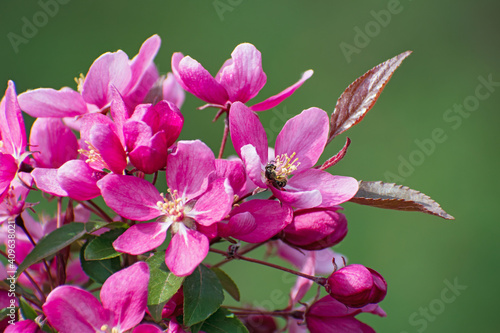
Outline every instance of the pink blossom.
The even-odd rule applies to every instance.
[[[147,304],[147,289],[149,278],[149,269],[146,263],[138,262],[114,274],[107,279],[101,288],[100,297],[102,304],[89,292],[76,287],[66,285],[57,287],[48,295],[47,300],[43,306],[43,310],[50,324],[61,333],[72,333],[77,332],[81,333],[110,332],[124,332],[138,325],[143,320]]]
[[[184,57],[182,53],[174,53],[172,57],[172,70],[177,80],[184,89],[204,101],[210,104],[217,105],[225,110],[228,105],[237,101],[244,103],[255,97],[265,84],[267,79],[266,75],[262,69],[261,53],[252,44],[246,43],[242,43],[237,46],[231,54],[231,58],[224,63],[215,78],[198,62],[189,56]],[[313,70],[309,70],[304,73],[299,81],[278,94],[267,99],[251,107],[255,111],[263,111],[274,107],[290,96],[313,74]]]
[[[153,35],[143,43],[137,55],[131,61],[121,49],[113,53],[107,52],[94,61],[85,77],[81,76],[78,80],[78,92],[67,87],[57,90],[46,88],[41,88],[25,92],[18,97],[22,110],[34,117],[55,117],[59,118],[79,116],[90,112],[94,112],[108,108],[112,98],[111,84],[119,91],[128,105],[132,107],[142,102],[149,91],[159,76],[153,61],[160,47],[161,41],[159,35]]]
[[[156,222],[134,224],[112,244],[117,251],[133,254],[141,254],[157,247],[164,242],[168,228],[174,234],[166,251],[166,264],[175,275],[182,276],[189,275],[207,255],[209,246],[209,237],[214,234],[216,223],[223,219],[231,209],[233,194],[228,182],[225,178],[211,179],[215,174],[215,158],[211,150],[202,141],[180,141],[175,152],[169,155],[167,166],[167,183],[170,189],[167,197],[161,195],[153,185],[145,180],[130,176],[109,175],[97,183],[108,206],[124,217],[134,220],[145,221],[156,218]]]
[[[287,205],[282,205],[275,201],[257,199],[253,199],[242,203],[238,206],[232,209],[226,224],[222,222],[218,224],[219,236],[224,237],[233,237],[251,243],[257,243],[265,241],[276,235],[292,221],[292,209]]]
[[[148,174],[153,173],[165,167],[167,159],[167,149],[172,146],[179,136],[182,129],[184,120],[182,115],[178,108],[173,103],[166,101],[161,101],[154,105],[148,104],[142,104],[137,106],[130,119],[126,120],[123,126],[123,133],[128,154],[131,163],[138,169]]]
[[[329,129],[329,121],[326,112],[317,108],[310,108],[287,121],[277,138],[275,148],[276,156],[273,160],[268,154],[268,146],[266,133],[258,117],[247,107],[238,101],[232,104],[229,118],[231,138],[236,151],[244,162],[248,176],[258,187],[270,189],[276,198],[283,202],[299,208],[330,207],[345,202],[354,196],[358,189],[358,182],[352,177],[334,176],[324,171],[312,168],[318,160],[322,153],[327,141]]]
[[[330,295],[337,300],[350,307],[359,308],[371,303],[377,303],[383,300],[387,291],[387,284],[381,275],[374,270],[358,264],[353,264],[347,266],[332,273],[328,279],[325,288]]]
[[[337,244],[344,239],[347,233],[347,220],[344,214],[336,212],[340,207],[335,207],[331,208],[320,208],[304,209],[295,211],[292,223],[283,230],[282,240],[290,245],[307,250],[318,250],[330,247]]]

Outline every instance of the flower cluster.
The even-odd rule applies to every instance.
[[[329,249],[343,240],[347,233],[347,220],[340,205],[348,200],[385,208],[410,210],[406,204],[411,201],[421,210],[425,203],[403,199],[403,194],[385,189],[391,184],[362,182],[350,177],[333,175],[326,171],[345,156],[350,139],[338,154],[323,162],[319,162],[325,148],[333,138],[358,122],[372,106],[392,74],[409,52],[404,53],[374,68],[351,85],[340,98],[332,115],[316,107],[306,109],[285,123],[274,144],[269,142],[257,112],[271,109],[293,94],[314,73],[308,69],[298,81],[279,93],[256,104],[248,105],[266,83],[260,52],[249,43],[239,44],[214,77],[191,56],[174,53],[171,62],[173,72],[161,77],[154,62],[161,43],[156,34],[145,41],[136,56],[131,59],[122,50],[104,54],[94,61],[87,73],[76,79],[77,90],[66,87],[61,89],[39,88],[18,94],[11,80],[0,105],[0,240],[7,265],[0,264],[0,278],[14,281],[7,293],[0,293],[0,305],[17,309],[0,322],[6,332],[40,332],[49,330],[60,332],[215,332],[222,328],[229,332],[274,332],[279,330],[275,317],[284,317],[289,332],[373,332],[371,328],[354,317],[363,311],[385,317],[385,313],[377,304],[386,297],[387,285],[381,274],[360,264],[346,265],[346,259]],[[241,260],[281,269],[298,276],[287,307],[270,311],[245,307],[224,307],[222,288],[239,301],[239,293],[235,283],[219,267],[233,260]],[[186,91],[207,103],[199,109],[215,108],[217,118],[224,117],[225,127],[218,156],[201,140],[178,140],[186,117],[193,117],[190,111],[181,111]],[[55,217],[31,216],[37,204],[28,202],[28,195],[35,190],[58,202]],[[294,267],[288,268],[244,255],[263,245]],[[322,291],[306,303],[303,298],[314,283]],[[36,118],[27,137],[22,112]],[[223,254],[222,262],[208,264],[206,259],[209,252]],[[229,138],[238,156],[224,157],[224,150]],[[431,214],[444,214],[436,208]]]

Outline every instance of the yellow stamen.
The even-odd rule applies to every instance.
[[[297,169],[301,162],[297,162],[299,158],[295,158],[292,162],[292,160],[296,154],[294,151],[289,158],[285,152],[285,154],[279,155],[276,159],[276,173],[278,177],[285,176],[285,177],[293,173]]]
[[[90,163],[95,162],[102,164],[103,168],[109,169],[109,168],[106,163],[103,159],[98,149],[93,146],[90,142],[86,141],[84,142],[88,145],[88,150],[83,149],[79,149],[78,152],[83,155],[87,156],[86,163]]]
[[[85,80],[85,76],[81,73],[80,73],[79,77],[75,77],[74,79],[77,84],[77,91],[81,93],[82,93],[83,89],[83,84]]]
[[[162,192],[161,195],[163,199],[163,202],[159,201],[157,202],[157,206],[161,209],[164,214],[168,214],[170,218],[171,218],[175,221],[182,221],[184,214],[184,202],[183,198],[179,198],[177,190],[172,191],[167,189],[168,195],[168,199]]]

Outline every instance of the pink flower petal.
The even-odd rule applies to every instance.
[[[243,202],[240,206],[233,208],[230,215],[231,217],[241,213],[247,212],[251,213],[257,226],[252,232],[246,235],[239,236],[235,238],[251,243],[257,243],[265,241],[269,239],[275,235],[288,225],[292,221],[293,213],[292,209],[286,205],[282,205],[278,202],[258,199]]]
[[[36,162],[38,167],[49,168],[58,168],[66,162],[77,158],[79,145],[75,134],[57,118],[37,118],[33,124],[30,135],[30,148],[34,153],[32,155]]]
[[[315,169],[310,169],[294,175],[289,181],[288,185],[298,191],[319,191],[321,194],[321,201],[318,207],[329,207],[337,205],[347,201],[353,197],[358,192],[358,184],[357,180],[351,177],[335,176],[323,171]],[[314,205],[307,208],[315,207]],[[302,206],[301,208],[306,208]]]
[[[68,192],[64,190],[58,182],[57,177],[58,169],[48,168],[47,169],[41,168],[36,168],[30,173],[33,177],[38,188],[42,191],[56,196],[63,197],[68,196]]]
[[[180,233],[176,233],[172,238],[166,252],[165,262],[170,271],[177,276],[185,276],[190,275],[205,258],[208,253],[209,246],[209,242],[206,236],[194,230],[186,229],[186,236],[181,235]]]
[[[92,333],[99,332],[102,325],[107,324],[110,316],[109,311],[104,310],[102,306],[96,298],[89,292],[76,287],[64,285],[56,288],[50,293],[43,307],[43,311],[51,325],[60,333],[72,333],[76,332],[83,333]]]
[[[172,58],[172,70],[178,81],[183,87],[183,88],[197,97],[209,103],[225,105],[228,100],[228,94],[222,85],[218,83],[200,63],[188,56],[179,59],[179,53],[175,53]]]
[[[170,225],[169,223],[162,223],[153,222],[149,223],[139,223],[132,226],[128,229],[113,242],[113,246],[116,251],[136,255],[142,254],[159,246],[164,242],[167,234],[167,230]]]
[[[191,141],[180,141],[178,142],[176,151],[168,156],[166,177],[168,186],[172,189],[177,191],[188,199],[196,197],[205,192],[208,186],[209,176],[215,172],[215,157],[213,153],[207,145],[199,140],[193,140]]]
[[[238,214],[233,215],[229,220],[227,224],[223,223],[219,224],[220,229],[220,233],[219,233],[221,237],[233,237],[237,238],[241,236],[244,236],[252,232],[257,228],[257,224],[252,214],[248,212],[243,212]]]
[[[282,202],[286,203],[297,208],[311,208],[319,206],[321,204],[322,200],[321,192],[317,189],[307,190],[298,189],[294,188],[294,191],[281,191],[270,186],[270,188],[276,198]],[[286,188],[289,189],[291,188],[290,180]],[[292,179],[296,177],[295,175]],[[314,181],[317,182],[317,180]]]
[[[287,121],[276,140],[275,151],[276,156],[286,153],[290,157],[293,152],[297,154],[293,157],[298,159],[299,164],[296,172],[308,169],[315,165],[324,150],[328,138],[329,128],[329,118],[326,112],[318,108],[310,108]]]
[[[103,175],[89,167],[88,164],[80,160],[72,160],[67,162],[58,169],[57,176],[57,180],[63,190],[67,192],[69,197],[75,200],[87,200],[92,199],[100,195],[100,191],[96,184],[97,180]]]
[[[125,141],[123,131],[123,127],[126,120],[130,118],[133,112],[127,106],[124,101],[122,96],[114,86],[113,84],[109,87],[112,100],[110,106],[110,113],[116,126],[116,130],[117,134],[120,139],[122,145],[125,145]]]
[[[187,215],[194,218],[198,223],[207,226],[220,221],[230,212],[233,200],[233,192],[228,181],[224,178],[219,178],[210,184],[206,192],[198,198],[192,211],[186,214]]]
[[[82,95],[83,99],[88,103],[94,104],[99,108],[105,107],[111,100],[111,94],[109,90],[109,85],[113,84],[119,92],[123,93],[123,91],[129,83],[132,77],[132,72],[129,65],[129,60],[127,55],[122,51],[120,50],[113,53],[106,53],[97,58],[91,66],[86,76],[83,84]]]
[[[312,316],[306,320],[307,323],[307,327],[311,333],[375,333],[375,331],[369,326],[361,322],[353,317],[316,317]]]
[[[57,118],[70,117],[86,114],[88,111],[87,105],[79,93],[68,87],[64,87],[59,90],[48,88],[41,88],[33,90],[29,90],[19,95],[18,98],[21,109],[32,117],[53,117]]]
[[[27,142],[24,122],[19,104],[18,103],[14,82],[9,80],[5,94],[0,103],[0,127],[1,139],[3,144],[2,151],[11,154],[17,159],[25,150]]]
[[[169,72],[167,76],[162,85],[163,99],[173,103],[180,109],[184,102],[185,98],[185,94],[184,90],[181,85],[177,81],[173,73]]]
[[[0,153],[0,199],[4,192],[8,189],[17,172],[18,168],[15,158],[12,155]]]
[[[268,186],[264,177],[264,166],[261,159],[253,145],[249,144],[242,147],[240,152],[241,158],[245,166],[246,171],[249,178],[255,185],[262,188],[266,188]]]
[[[146,97],[155,84],[159,79],[159,75],[158,70],[155,64],[151,63],[140,79],[140,81],[136,84],[134,88],[125,95],[124,98],[128,105],[134,106],[144,102]]]
[[[239,101],[245,103],[256,95],[266,83],[266,76],[262,69],[261,53],[256,49],[254,45],[248,43],[244,43],[237,46],[231,54],[232,61],[225,66],[217,75],[220,83],[226,90],[229,96],[231,102]]]
[[[250,144],[254,146],[263,163],[267,163],[268,159],[268,147],[267,136],[263,127],[258,117],[245,105],[239,102],[232,103],[229,113],[229,122],[231,139],[237,154],[241,156],[241,148],[246,145]]]
[[[293,85],[287,88],[281,92],[276,95],[272,96],[265,100],[250,107],[254,111],[264,111],[272,108],[280,104],[284,100],[290,96],[308,79],[313,75],[313,70],[308,70],[303,73],[301,79]]]
[[[127,165],[127,157],[119,138],[110,125],[96,124],[90,129],[90,134],[89,139],[93,146],[98,150],[101,157],[107,165],[105,166],[114,173],[118,174],[122,174]]]
[[[159,36],[155,34],[147,39],[142,45],[138,53],[130,62],[130,66],[132,73],[130,84],[127,91],[133,91],[137,86],[140,82],[140,79],[144,76],[148,69],[152,64],[154,65],[153,61],[159,49],[161,44],[161,40]]]
[[[136,262],[136,263],[110,276],[103,284],[100,294],[101,300],[104,308],[112,311],[114,315],[114,325],[119,324],[120,329],[124,331],[132,328],[140,323],[144,316],[147,305],[149,274],[149,266],[144,262]]]
[[[131,176],[119,175],[110,174],[100,180],[97,184],[107,205],[114,210],[120,215],[133,220],[146,221],[159,216],[161,212],[156,204],[163,201],[163,199],[154,185],[143,179]]]
[[[174,103],[166,101],[160,101],[152,108],[161,114],[162,116],[160,120],[159,129],[165,131],[167,138],[167,147],[172,146],[178,138],[182,130],[184,122],[184,118],[182,114],[178,108]]]
[[[219,159],[215,159],[216,172],[216,176],[219,177],[227,178],[235,194],[239,194],[239,191],[243,190],[246,183],[246,175],[244,166],[241,160],[237,159],[233,160]]]

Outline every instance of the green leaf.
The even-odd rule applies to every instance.
[[[184,296],[184,324],[189,327],[206,319],[218,309],[224,300],[224,296],[221,283],[214,272],[203,265],[201,263],[190,276],[185,279],[183,288]]]
[[[20,298],[20,308],[23,318],[28,319],[34,320],[38,315],[34,309],[23,299],[25,298]]]
[[[224,271],[217,267],[212,267],[211,270],[216,274],[220,281],[222,286],[236,301],[240,301],[240,293],[238,288],[234,281],[232,280],[230,276],[227,275]]]
[[[454,217],[445,212],[438,203],[433,200],[428,196],[420,192],[405,186],[392,183],[386,183],[379,181],[359,181],[359,188],[357,194],[349,200],[355,203],[388,209],[407,211],[417,211],[441,217],[445,219],[454,219]]]
[[[84,258],[84,254],[87,248],[91,241],[87,241],[82,247],[80,253],[80,259],[82,268],[87,275],[94,281],[102,284],[113,274],[121,269],[120,258],[118,257],[107,259],[99,260],[95,260],[89,261]]]
[[[201,329],[204,323],[204,321],[200,322],[191,326],[190,328],[190,332],[193,333],[198,333]]]
[[[86,248],[84,255],[86,260],[97,260],[108,259],[116,257],[122,254],[115,250],[112,244],[118,237],[127,230],[123,228],[116,228],[98,236],[90,242]]]
[[[25,269],[47,257],[52,255],[84,236],[96,230],[106,224],[105,222],[88,222],[86,223],[74,222],[62,226],[51,233],[45,236],[39,241],[37,245],[26,257],[23,262],[19,265],[16,276],[18,277]]]
[[[201,328],[201,330],[207,333],[248,333],[248,329],[244,325],[243,323],[228,310],[224,308],[219,308],[215,313],[206,320]]]
[[[161,251],[156,253],[151,257],[146,260],[150,270],[150,278],[148,288],[148,308],[156,322],[161,320],[161,311],[166,303],[180,288],[185,278],[183,277],[178,277],[169,271],[165,263],[165,252]]]

